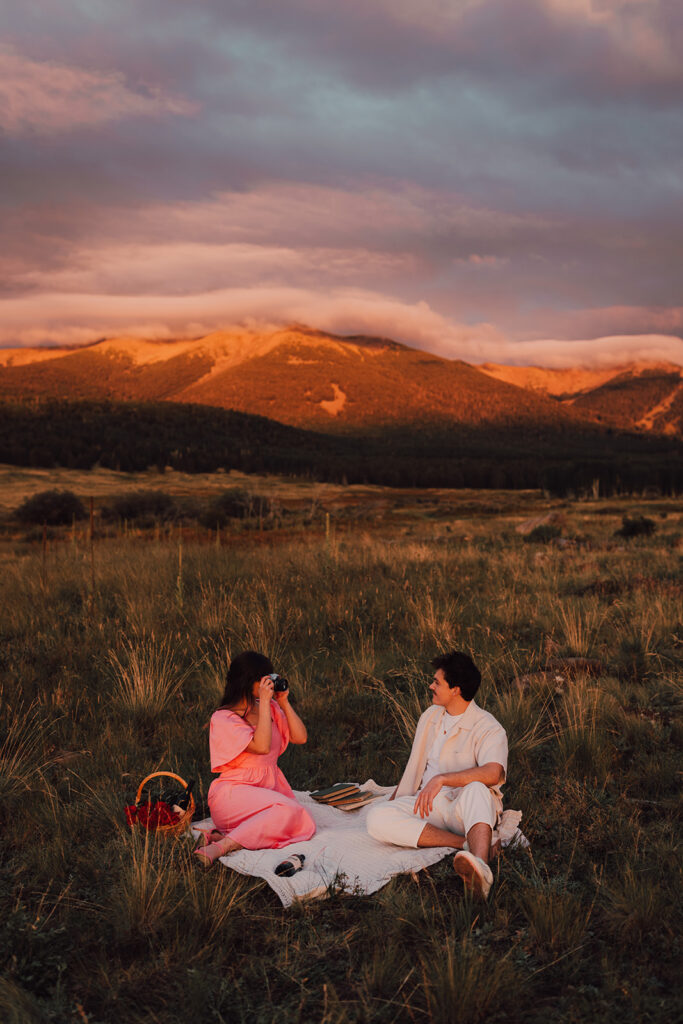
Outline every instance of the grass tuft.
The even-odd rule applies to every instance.
[[[22,703],[12,710],[2,699],[0,691],[0,707],[4,707],[0,725],[0,815],[7,814],[16,800],[23,797],[43,781],[43,771],[51,764],[51,759],[45,755],[46,735],[48,731],[40,705],[35,701],[26,709]]]
[[[565,876],[545,877],[535,871],[531,877],[519,878],[513,890],[513,900],[523,915],[532,938],[536,958],[542,963],[553,961],[560,957],[578,953],[581,949],[593,910],[593,902],[586,906],[577,887],[570,884]]]
[[[118,651],[110,651],[107,659],[113,684],[112,697],[117,705],[130,713],[156,717],[164,711],[183,685],[191,670],[180,670],[177,665],[177,656],[170,639],[158,640],[153,634],[136,639],[123,638]]]
[[[519,980],[510,956],[510,951],[492,963],[491,958],[485,951],[478,948],[470,935],[459,937],[449,935],[443,943],[433,938],[426,951],[420,954],[419,960],[429,1017],[434,1024],[451,1024],[455,1018],[475,1024],[488,1019],[509,1006],[514,991],[519,992]]]

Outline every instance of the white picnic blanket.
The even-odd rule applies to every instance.
[[[219,859],[224,865],[242,874],[263,878],[277,894],[285,908],[298,901],[323,897],[338,892],[353,894],[371,894],[383,887],[396,874],[417,872],[437,862],[454,851],[449,848],[412,849],[399,847],[377,841],[368,835],[365,824],[368,810],[377,801],[356,810],[345,811],[314,801],[307,792],[296,792],[295,796],[309,811],[316,823],[316,834],[308,841],[295,843],[282,848],[254,851],[242,849]],[[504,811],[497,832],[503,845],[529,845],[518,826],[522,816],[521,811]],[[290,878],[275,875],[274,868],[294,853],[305,854],[305,867]],[[370,780],[362,784],[361,788],[383,794],[379,799],[387,799],[395,787],[382,787]],[[211,818],[191,823],[194,836],[212,826]]]

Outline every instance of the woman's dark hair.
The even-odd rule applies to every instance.
[[[270,660],[263,654],[253,651],[246,651],[237,655],[231,662],[227,672],[225,689],[220,707],[232,707],[246,698],[248,706],[253,703],[252,690],[253,684],[266,675],[274,673],[274,669]]]
[[[445,678],[450,688],[459,687],[462,698],[466,701],[472,700],[478,690],[481,680],[481,674],[471,658],[462,652],[453,651],[433,658],[431,665],[435,670],[442,669]]]

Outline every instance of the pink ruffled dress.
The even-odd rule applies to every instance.
[[[283,711],[273,701],[270,706],[272,723],[271,748],[267,754],[258,754],[245,751],[256,730],[236,712],[221,708],[213,714],[210,724],[210,751],[212,772],[221,774],[211,784],[208,795],[209,808],[215,827],[245,848],[252,850],[284,847],[291,843],[310,839],[315,832],[315,824],[311,816],[297,801],[284,775],[277,765],[278,758],[289,744],[289,728]]]

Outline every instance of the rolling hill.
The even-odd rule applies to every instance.
[[[261,415],[289,425],[335,433],[369,432],[416,427],[440,431],[451,426],[479,428],[485,426],[525,431],[578,429],[587,416],[540,391],[522,392],[516,383],[502,380],[463,362],[445,359],[386,339],[357,336],[342,338],[300,326],[274,331],[224,330],[193,341],[152,342],[131,338],[107,339],[79,349],[0,350],[0,394],[5,400],[60,399],[193,403]]]
[[[362,336],[340,337],[299,325],[277,330],[229,329],[200,338],[158,342],[126,337],[107,339],[82,347],[0,350],[0,394],[4,399],[57,398],[97,401],[177,402],[207,405],[263,415],[289,425],[336,433],[379,430],[412,426],[439,429],[449,424],[464,426],[497,425],[522,429],[576,429],[580,423],[599,423],[616,429],[682,436],[683,432],[683,370],[669,363],[640,363],[603,369],[523,367],[488,364],[478,367],[417,350],[388,339]]]
[[[671,424],[680,416],[679,394],[669,368],[635,375],[628,369],[605,377],[536,370],[525,380],[519,368],[481,368],[443,358],[382,338],[337,336],[298,326],[273,331],[227,330],[196,339],[156,342],[130,338],[107,339],[80,348],[0,350],[0,461],[23,465],[104,466],[129,470],[153,466],[207,472],[219,467],[307,475],[314,478],[413,486],[546,487],[556,492],[592,489],[598,479],[602,491],[654,487],[667,493],[681,488],[681,443]]]

